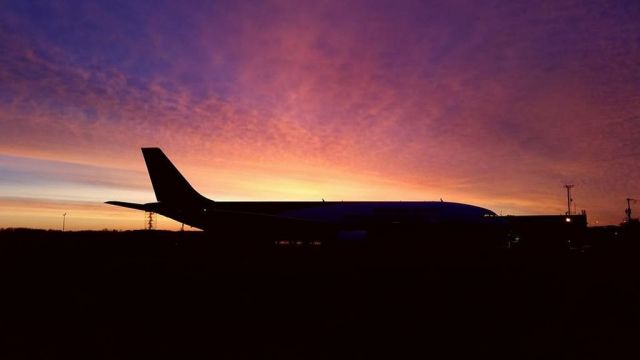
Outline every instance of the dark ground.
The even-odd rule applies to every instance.
[[[604,239],[611,233],[603,230],[584,249],[532,251],[526,249],[444,250],[425,245],[418,247],[356,245],[347,247],[230,247],[203,233],[137,232],[86,232],[0,231],[1,330],[0,359],[63,358],[78,357],[94,359],[147,358],[351,358],[494,358],[533,359],[556,358],[638,358],[640,333],[640,265],[634,240]]]

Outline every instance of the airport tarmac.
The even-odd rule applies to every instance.
[[[337,247],[312,246],[232,247],[201,232],[73,232],[3,231],[0,237],[0,255],[3,290],[1,358],[67,358],[74,356],[111,359],[153,357],[184,358],[404,358],[423,357],[452,358],[483,356],[511,358],[621,358],[638,356],[635,344],[639,334],[640,298],[636,247],[620,242],[610,246],[591,246],[588,250],[544,254],[502,249],[485,252],[418,254],[415,248],[404,256],[400,248],[374,251],[361,246]]]

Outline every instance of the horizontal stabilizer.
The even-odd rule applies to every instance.
[[[148,211],[147,206],[146,204],[141,204],[133,203],[118,201],[107,201],[106,204],[107,204],[124,207],[139,210]]]

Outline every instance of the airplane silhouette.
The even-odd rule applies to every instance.
[[[247,233],[281,237],[293,236],[301,234],[313,237],[324,237],[350,239],[363,239],[373,232],[383,229],[407,228],[416,229],[442,224],[457,226],[485,223],[496,215],[493,211],[476,206],[458,203],[440,201],[323,201],[242,201],[213,201],[203,196],[194,189],[166,156],[160,148],[141,148],[157,201],[152,203],[140,204],[117,201],[107,201],[108,204],[144,211],[157,213],[187,225],[207,231],[224,233],[241,234]]]

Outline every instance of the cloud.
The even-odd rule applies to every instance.
[[[638,117],[640,113],[640,50],[639,7],[636,2],[553,1],[535,5],[522,1],[481,3],[461,1],[399,2],[222,2],[214,3],[157,4],[140,2],[115,6],[108,3],[46,4],[27,9],[11,2],[0,15],[0,154],[136,171],[143,171],[138,147],[160,145],[201,188],[210,195],[235,198],[307,197],[326,192],[341,197],[421,197],[441,194],[486,206],[506,207],[513,212],[562,212],[562,183],[581,182],[580,198],[584,206],[609,222],[615,222],[613,199],[624,198],[638,186]],[[141,178],[93,176],[76,169],[63,178],[115,189],[130,181],[137,188]],[[63,179],[54,166],[42,170],[44,179]],[[39,164],[24,160],[24,171]]]

